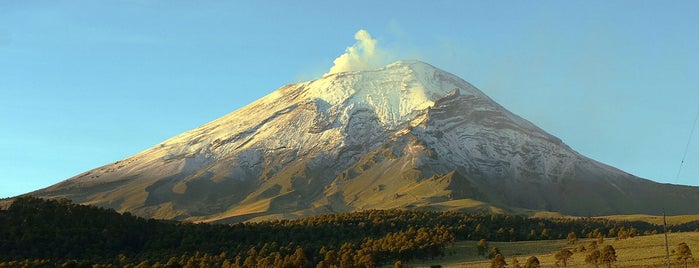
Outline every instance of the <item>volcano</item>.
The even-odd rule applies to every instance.
[[[89,171],[31,194],[49,198],[68,198],[78,203],[96,205],[151,218],[213,222],[227,222],[287,218],[371,209],[406,208],[445,210],[483,211],[491,213],[531,213],[547,211],[569,215],[588,216],[619,214],[659,214],[663,209],[669,214],[699,214],[699,187],[661,184],[637,177],[579,154],[561,141],[528,121],[508,111],[463,79],[420,61],[400,61],[376,70],[336,73],[311,81],[283,86],[270,94],[240,109],[195,129],[185,132],[133,156]]]

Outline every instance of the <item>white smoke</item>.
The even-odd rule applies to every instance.
[[[377,48],[377,40],[372,38],[370,34],[365,30],[361,29],[353,36],[357,41],[355,44],[347,48],[345,53],[334,60],[334,64],[326,75],[342,72],[368,70],[375,69],[383,66],[388,57],[387,53]]]

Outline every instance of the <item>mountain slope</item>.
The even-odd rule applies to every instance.
[[[575,215],[594,215],[639,213],[656,214],[664,208],[670,213],[699,213],[699,209],[687,205],[699,200],[699,188],[659,184],[633,176],[580,155],[556,138],[503,108],[464,80],[422,62],[404,61],[391,64],[379,70],[333,74],[317,80],[284,86],[265,97],[212,122],[174,137],[132,157],[87,172],[32,194],[47,197],[67,197],[77,202],[109,207],[147,217],[184,220],[228,221],[299,216],[374,208],[423,207],[438,209],[476,209],[497,212],[517,212],[523,209],[555,211]]]

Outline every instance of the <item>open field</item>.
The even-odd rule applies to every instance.
[[[601,218],[613,220],[626,221],[642,221],[658,225],[663,225],[663,216],[653,215],[635,214],[633,215],[618,215],[595,217],[596,218]],[[699,215],[694,214],[692,215],[685,215],[667,216],[666,219],[669,226],[682,224],[694,221],[699,221]]]
[[[637,237],[624,240],[605,239],[605,244],[611,244],[616,250],[618,260],[612,267],[666,267],[665,258],[664,235],[658,235]],[[581,243],[586,246],[592,240],[584,239],[574,245],[570,245],[564,240],[513,242],[489,242],[490,247],[498,247],[505,257],[510,268],[513,255],[517,257],[518,262],[523,265],[529,256],[537,256],[541,263],[541,267],[556,267],[554,253],[564,248],[575,248]],[[444,267],[490,267],[490,262],[477,254],[476,241],[462,241],[456,243],[451,250],[452,254],[441,259],[423,262],[416,262],[408,263],[406,267],[421,267],[438,264]],[[681,242],[686,242],[694,253],[699,247],[699,232],[669,234],[668,238],[671,251]],[[583,261],[588,252],[575,252],[567,267],[593,267]],[[682,267],[676,263],[671,253],[672,267]],[[689,263],[689,267],[699,267],[699,261]],[[696,252],[694,256],[699,256]]]

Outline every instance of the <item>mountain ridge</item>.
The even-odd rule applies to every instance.
[[[419,61],[400,61],[376,70],[330,74],[316,80],[287,85],[248,105],[202,126],[176,136],[131,157],[87,172],[32,194],[44,197],[66,197],[81,203],[98,205],[131,212],[141,216],[168,219],[206,221],[233,221],[270,218],[291,218],[318,214],[378,208],[439,207],[445,209],[481,209],[493,212],[504,211],[544,210],[584,216],[642,213],[669,206],[668,212],[696,214],[699,210],[686,207],[673,209],[666,200],[669,190],[689,201],[699,201],[699,188],[658,184],[629,174],[581,155],[557,138],[524,119],[510,112],[463,79]],[[654,196],[662,202],[650,203],[645,195]],[[457,206],[449,205],[458,200],[474,200]]]

